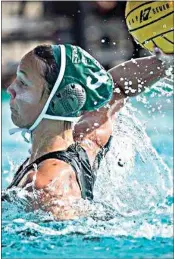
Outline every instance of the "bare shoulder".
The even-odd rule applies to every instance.
[[[78,216],[79,212],[73,207],[74,202],[81,200],[81,192],[76,176],[75,172],[72,170],[71,166],[64,162],[60,160],[52,159],[48,159],[41,163],[36,171],[31,171],[28,175],[27,180],[23,187],[30,192],[33,192],[33,187],[35,190],[35,195],[32,201],[32,207],[34,210],[39,208],[45,211],[51,212],[55,219],[62,220],[68,219],[72,219]]]
[[[71,166],[65,162],[57,159],[48,159],[39,164],[39,165],[36,171],[32,171],[28,173],[27,179],[24,186],[23,187],[28,185],[29,184],[34,181],[34,186],[36,190],[47,188],[48,184],[53,184],[54,181],[54,185],[58,187],[56,189],[60,191],[62,189],[66,186],[68,191],[72,191],[72,189],[76,190],[78,192],[80,191],[78,183],[77,184],[76,174]]]

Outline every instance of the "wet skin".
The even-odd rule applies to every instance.
[[[46,83],[44,79],[44,74],[43,72],[44,66],[43,62],[37,59],[32,52],[24,57],[21,61],[17,71],[16,78],[12,84],[8,87],[7,92],[11,94],[10,107],[12,114],[12,120],[15,125],[19,127],[28,127],[33,124],[36,119],[40,113],[47,99],[42,98],[45,87],[44,87]]]
[[[152,57],[140,60],[138,66],[133,62],[129,61],[124,66],[124,71],[121,65],[111,70],[112,75],[115,83],[115,87],[120,91],[114,91],[113,96],[109,104],[105,107],[93,112],[88,112],[84,113],[80,120],[72,130],[74,141],[79,141],[81,146],[86,150],[91,166],[98,152],[107,142],[112,132],[113,124],[116,114],[124,104],[125,96],[124,82],[120,81],[120,78],[127,78],[127,81],[132,81],[132,88],[138,92],[138,82],[134,73],[140,73],[145,87],[150,85],[154,78],[160,78],[164,73],[163,68],[157,69],[160,65],[159,61]],[[41,208],[47,211],[51,211],[56,219],[70,219],[79,216],[78,212],[72,208],[72,203],[81,199],[81,192],[76,177],[75,173],[70,165],[62,161],[53,159],[48,159],[40,164],[37,170],[30,171],[19,184],[19,186],[26,189],[30,192],[32,192],[31,184],[34,179],[34,188],[40,191],[38,194],[37,204],[33,202],[33,209]],[[36,57],[31,51],[22,59],[18,68],[16,80],[9,86],[8,91],[11,95],[10,105],[12,114],[12,119],[15,125],[19,127],[30,127],[34,122],[42,110],[48,97],[46,90],[46,82],[44,78],[44,63]],[[59,134],[55,139],[54,146],[49,152],[56,150],[63,150],[66,144]],[[43,120],[44,127],[42,127],[37,139],[39,144],[39,136],[47,125]],[[153,76],[148,76],[151,69],[154,71]],[[62,202],[61,204],[55,205],[55,201]],[[147,67],[147,72],[144,74],[144,67]],[[50,183],[53,188],[49,189]],[[142,86],[142,91],[144,90]]]

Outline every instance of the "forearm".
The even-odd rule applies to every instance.
[[[115,84],[115,88],[120,88],[120,89],[125,95],[126,96],[135,96],[139,94],[144,91],[146,87],[149,87],[159,80],[165,76],[165,67],[163,66],[161,61],[156,58],[156,56],[149,56],[151,57],[140,58],[128,61],[117,66],[109,70],[113,78]]]

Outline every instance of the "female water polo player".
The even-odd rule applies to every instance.
[[[31,137],[32,148],[30,157],[22,164],[14,176],[13,180],[7,191],[12,188],[16,187],[23,188],[31,194],[32,200],[31,204],[34,209],[40,208],[46,211],[52,212],[56,219],[71,219],[77,216],[78,212],[73,208],[73,204],[81,199],[93,200],[93,189],[98,168],[101,160],[109,149],[112,133],[113,122],[116,114],[123,105],[126,97],[137,95],[157,80],[165,76],[165,67],[155,56],[128,61],[113,68],[108,72],[90,55],[79,47],[70,45],[52,45],[48,46],[38,46],[23,57],[18,67],[17,74],[15,81],[7,88],[11,96],[10,105],[12,121],[18,128],[11,131],[13,133],[20,131],[27,142],[27,134],[29,133]],[[2,198],[7,199],[6,194]]]

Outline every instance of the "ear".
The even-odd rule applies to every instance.
[[[84,89],[81,85],[72,83],[67,85],[62,89],[56,93],[52,100],[50,104],[50,109],[52,114],[58,116],[72,116],[80,111],[84,105],[86,101],[86,93]]]

